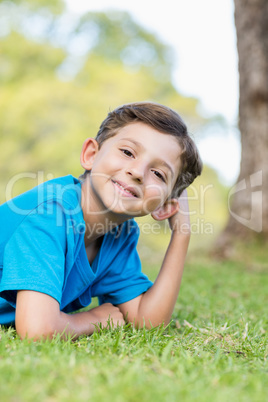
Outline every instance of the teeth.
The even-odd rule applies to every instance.
[[[134,196],[137,196],[135,194],[127,189],[126,189],[121,185],[117,182],[115,182],[118,186],[126,192]]]

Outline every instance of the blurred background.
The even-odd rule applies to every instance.
[[[186,122],[198,146],[205,165],[204,172],[189,189],[193,237],[190,246],[192,251],[209,249],[228,220],[227,200],[228,190],[235,182],[239,173],[240,157],[240,139],[237,127],[238,91],[237,53],[232,0],[222,2],[190,0],[188,2],[168,0],[164,2],[144,1],[126,2],[122,0],[75,1],[47,0],[0,1],[0,203],[32,187],[41,181],[68,174],[79,176],[82,172],[79,162],[80,151],[85,138],[96,135],[98,128],[108,111],[123,103],[148,100],[165,104],[177,110]],[[140,220],[142,241],[141,252],[158,258],[158,251],[163,252],[169,239],[168,227],[164,224],[153,227],[150,218]]]

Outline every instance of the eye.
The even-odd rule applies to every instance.
[[[160,179],[164,182],[165,182],[165,179],[163,175],[158,171],[155,171],[154,169],[153,173]]]
[[[129,157],[134,157],[133,153],[130,151],[126,149],[120,149],[120,151],[124,154]]]

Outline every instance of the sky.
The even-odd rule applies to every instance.
[[[68,7],[73,14],[88,11],[102,11],[112,9],[117,9],[129,11],[137,22],[155,34],[160,40],[173,48],[176,59],[176,65],[173,76],[173,82],[179,92],[185,95],[197,97],[200,101],[200,112],[206,116],[217,114],[224,116],[227,122],[225,130],[209,134],[202,138],[196,135],[196,141],[203,161],[217,170],[220,178],[224,184],[232,185],[238,176],[240,163],[240,147],[239,134],[236,127],[238,106],[238,66],[234,20],[234,9],[233,0],[167,0],[163,1],[149,0],[135,0],[135,2],[123,0],[99,0],[95,1],[85,0],[67,0]]]

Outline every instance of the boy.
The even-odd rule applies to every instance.
[[[116,325],[123,325],[126,320],[136,325],[150,327],[169,322],[178,294],[190,235],[187,211],[187,196],[178,198],[184,189],[192,183],[196,176],[201,174],[202,164],[196,146],[188,134],[184,123],[176,112],[159,104],[143,102],[124,105],[109,113],[103,122],[95,139],[89,138],[84,142],[81,154],[81,164],[85,171],[80,180],[67,176],[46,182],[0,206],[1,235],[0,240],[0,324],[15,322],[17,333],[23,338],[53,337],[56,333],[77,337],[83,334],[92,334],[100,322],[104,327],[109,319]],[[138,230],[133,217],[143,216],[150,213],[157,220],[168,219],[172,233],[168,249],[156,281],[152,284],[142,272],[136,249]],[[90,304],[92,296],[98,296],[100,305],[86,312],[68,314]]]

